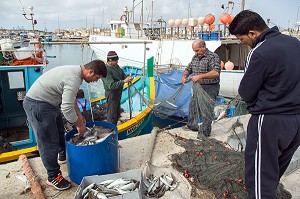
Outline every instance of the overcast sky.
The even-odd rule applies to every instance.
[[[106,27],[110,19],[119,19],[123,12],[123,9],[126,5],[131,10],[133,5],[133,0],[38,0],[1,0],[0,23],[0,28],[11,29],[16,29],[21,28],[28,29],[32,28],[30,21],[25,19],[22,14],[22,5],[27,13],[29,13],[28,6],[33,6],[34,17],[38,23],[34,29],[53,31],[58,28],[63,29],[79,27]],[[226,7],[228,1],[224,0],[153,0],[153,21],[162,17],[167,23],[170,19],[194,17],[196,18],[206,15],[210,13],[214,14],[218,21],[220,14],[224,11],[221,7],[222,3]],[[270,19],[270,22],[284,28],[294,27],[298,16],[298,21],[300,21],[300,0],[245,0],[245,9],[250,9],[260,14],[265,19]],[[152,14],[152,0],[144,0],[144,21],[150,21]],[[234,2],[233,13],[235,16],[241,9],[241,0],[231,0]],[[138,21],[141,11],[141,3],[135,8],[135,20]],[[135,6],[142,0],[135,0]],[[230,5],[230,12],[232,7]]]

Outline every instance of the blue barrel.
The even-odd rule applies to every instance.
[[[85,126],[89,127],[96,126],[101,126],[106,128],[110,128],[114,129],[114,132],[108,136],[105,140],[99,143],[93,145],[79,146],[74,145],[68,142],[71,136],[78,132],[76,128],[75,128],[68,132],[65,138],[66,140],[66,147],[68,168],[68,172],[71,180],[79,185],[84,176],[97,175],[102,175],[106,174],[115,173],[118,171],[118,133],[116,125],[110,123],[102,122],[90,122]]]
[[[211,33],[210,38],[210,40],[219,40],[219,34],[217,33]]]

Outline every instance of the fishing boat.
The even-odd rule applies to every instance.
[[[24,51],[26,50],[16,52],[13,48],[11,50],[5,49],[8,45],[2,42],[0,54],[0,128],[0,141],[1,139],[0,148],[1,151],[0,156],[0,163],[11,161],[17,159],[21,154],[25,154],[28,156],[33,156],[37,154],[37,144],[32,129],[28,124],[26,114],[23,108],[22,103],[26,93],[36,79],[42,75],[45,64],[45,60],[42,64],[36,63],[31,56],[34,52],[33,50]],[[24,59],[20,60],[16,60],[13,55],[18,52],[18,57],[23,57]],[[29,55],[31,57],[25,59]]]
[[[122,68],[127,75],[131,75],[135,77],[131,84],[125,84],[123,89],[121,101],[121,108],[124,110],[121,114],[120,121],[117,125],[118,131],[118,139],[122,140],[123,139],[129,138],[140,135],[150,133],[152,129],[152,115],[153,103],[155,99],[155,88],[154,77],[152,76],[151,67],[153,68],[153,58],[148,61],[148,68],[147,76],[143,75],[144,74],[142,70],[133,66],[123,66]],[[101,105],[106,102],[106,98],[104,96],[90,100],[93,108],[96,105]]]
[[[206,45],[209,50],[218,54],[224,63],[229,61],[233,64],[233,68],[222,71],[221,76],[221,83],[220,94],[226,97],[235,97],[237,94],[237,90],[240,80],[244,73],[244,61],[250,49],[248,46],[240,44],[239,40],[234,36],[228,34],[228,23],[224,21],[220,24],[213,24],[212,17],[215,18],[211,14],[204,17],[184,19],[170,19],[168,28],[167,23],[163,18],[157,20],[155,26],[142,22],[133,21],[132,12],[125,6],[124,12],[120,14],[120,19],[109,21],[110,31],[100,34],[94,34],[89,36],[89,42],[91,47],[99,58],[105,60],[108,52],[112,49],[118,53],[120,65],[133,65],[144,68],[144,60],[154,56],[155,65],[155,69],[163,71],[165,68],[186,67],[189,63],[194,54],[191,47],[194,40],[199,38],[205,41]],[[139,45],[134,42],[146,42]]]

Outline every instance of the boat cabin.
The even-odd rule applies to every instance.
[[[31,128],[28,124],[26,114],[22,105],[26,93],[37,78],[41,76],[43,72],[43,67],[46,65],[36,62],[38,61],[32,62],[34,54],[28,47],[15,50],[5,49],[5,45],[1,45],[0,56],[0,163],[11,161],[17,159],[20,154],[33,155],[37,150],[35,137]]]

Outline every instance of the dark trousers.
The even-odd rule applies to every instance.
[[[107,102],[107,122],[109,122],[113,124],[117,125],[118,119],[120,115],[120,104],[122,93],[122,89],[111,92],[107,92],[106,94]]]
[[[245,153],[245,181],[248,194],[248,199],[274,199],[276,194],[276,189],[281,177],[287,169],[293,155],[299,146],[300,144],[300,115],[252,115],[249,121],[247,129],[247,137]]]
[[[212,105],[215,102],[207,102],[211,105],[207,106],[204,105],[197,97],[198,92],[201,92],[193,86],[193,94],[190,101],[189,108],[188,124],[186,125],[191,129],[198,130],[200,134],[210,135],[211,131],[211,124],[214,117],[214,108]],[[220,89],[220,85],[221,84],[217,83],[215,84],[201,85],[202,89],[206,92],[210,99],[206,99],[208,100],[212,99],[211,100],[215,101]],[[200,115],[202,118],[202,124],[199,128],[198,124]],[[196,83],[194,84],[198,84],[200,83]]]
[[[65,155],[65,150],[64,127],[61,113],[60,108],[51,105],[45,102],[35,100],[25,97],[23,104],[28,120],[33,130],[37,143],[40,156],[42,160],[43,164],[47,171],[48,178],[52,178],[56,176],[60,171],[60,167],[57,160],[58,152],[61,156]]]

